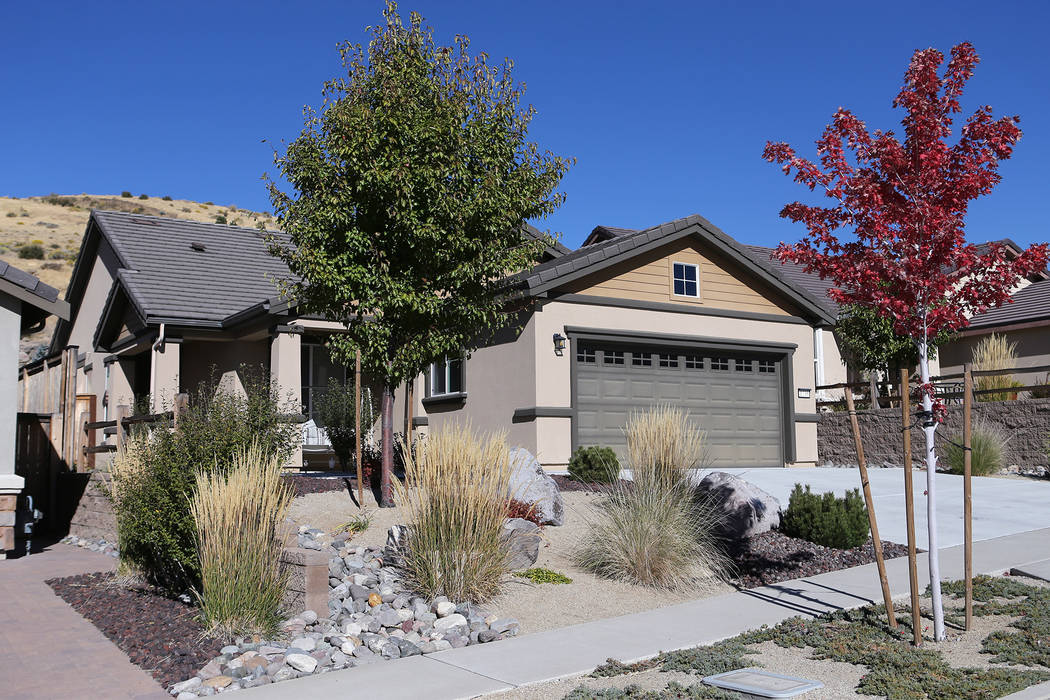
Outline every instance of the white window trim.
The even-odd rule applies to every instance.
[[[672,260],[671,269],[671,290],[672,296],[693,299],[700,299],[700,267],[698,263],[690,263],[682,261],[676,261]],[[678,294],[675,290],[675,285],[676,279],[674,273],[677,265],[694,268],[695,272],[696,295],[684,294]],[[688,280],[683,279],[683,286]]]
[[[428,396],[434,398],[440,397],[462,395],[465,391],[465,372],[466,358],[461,355],[457,357],[455,356],[445,355],[440,361],[431,363],[428,373]],[[450,360],[460,359],[460,379],[461,389],[457,391],[450,391],[451,380],[450,368],[451,364]],[[436,370],[439,364],[443,367],[446,388],[444,392],[437,392],[435,384]]]

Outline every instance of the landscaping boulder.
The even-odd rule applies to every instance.
[[[704,477],[697,486],[695,493],[697,500],[711,508],[719,520],[716,532],[722,537],[728,539],[740,539],[757,535],[779,526],[781,505],[775,497],[743,479],[724,472],[712,472]]]
[[[529,505],[534,505],[536,514],[541,524],[560,526],[564,520],[564,506],[561,493],[557,484],[530,452],[520,447],[510,449],[510,470],[509,493],[511,498]]]
[[[513,571],[527,569],[537,561],[540,541],[539,527],[533,522],[520,518],[510,518],[505,521],[502,537],[508,542],[509,553],[508,568]]]

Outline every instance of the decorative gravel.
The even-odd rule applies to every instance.
[[[46,581],[57,595],[93,624],[130,657],[131,661],[148,672],[161,684],[166,686],[191,676],[218,653],[223,645],[221,641],[205,636],[204,629],[196,619],[197,609],[184,602],[166,597],[150,587],[130,587],[113,573],[91,573]]]
[[[816,575],[875,562],[872,540],[859,547],[843,550],[827,547],[782,534],[776,531],[769,531],[743,541],[729,553],[737,567],[736,584],[743,588],[752,588],[792,579]],[[883,552],[886,559],[907,556],[907,547],[899,544],[883,541]]]

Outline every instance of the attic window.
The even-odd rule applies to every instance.
[[[206,247],[204,244],[196,242],[190,242],[190,248],[195,251],[204,252],[206,251]]]
[[[673,292],[674,296],[682,296],[695,298],[699,297],[699,272],[698,265],[694,264],[678,262],[673,262]]]

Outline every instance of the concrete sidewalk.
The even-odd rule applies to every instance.
[[[660,652],[713,643],[765,624],[771,625],[798,614],[812,615],[882,601],[876,568],[873,564],[620,617],[591,622],[484,645],[477,645],[330,673],[239,691],[253,700],[286,700],[303,697],[318,697],[450,700],[471,697],[588,672],[609,658],[630,662],[652,657]],[[974,549],[974,573],[998,574],[1045,559],[1050,549],[1050,528],[975,542]],[[907,559],[903,558],[886,562],[892,592],[900,599],[908,596]],[[946,579],[962,578],[962,546],[941,549],[941,569]],[[927,556],[919,556],[920,573],[927,568]]]
[[[114,569],[117,560],[99,553],[63,544],[56,544],[42,552],[0,562],[0,695],[7,700],[40,700],[56,698],[170,698],[150,675],[138,667],[91,623],[56,595],[44,581],[53,578]]]

